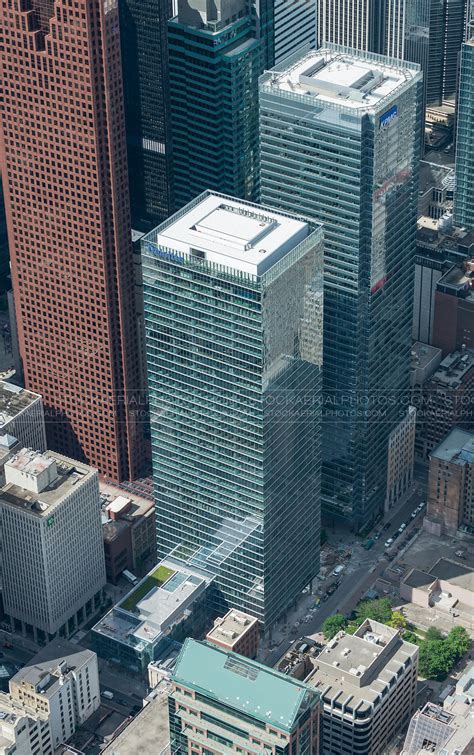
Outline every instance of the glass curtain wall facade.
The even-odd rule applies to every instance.
[[[263,274],[251,274],[203,259],[192,247],[188,254],[159,242],[171,222],[183,220],[211,195],[205,194],[146,237],[142,245],[153,464],[156,502],[158,555],[170,554],[215,574],[223,605],[253,613],[269,625],[286,610],[319,570],[320,510],[320,420],[322,337],[322,230],[317,224],[308,224],[308,235]],[[273,212],[248,203],[237,202],[243,215],[266,223],[265,213]]]
[[[316,41],[316,0],[295,0],[291,3],[286,0],[275,0],[274,11],[274,40],[275,50],[274,54],[275,64],[279,63],[289,56],[306,47],[315,47]]]
[[[258,166],[258,78],[263,68],[263,43],[254,36],[251,16],[242,15],[230,22],[208,21],[203,28],[197,28],[176,18],[169,22],[169,52],[171,119],[173,151],[175,205],[178,209],[207,189],[251,200],[256,198]]]
[[[168,217],[173,210],[171,171],[171,142],[169,110],[169,90],[167,36],[167,22],[172,16],[172,0],[119,0],[120,24],[124,94],[132,228],[141,231],[148,231]]]
[[[456,177],[455,204],[455,220],[459,225],[474,229],[474,22],[468,28],[470,39],[462,46],[458,98],[457,138],[455,171]]]
[[[407,412],[403,404],[409,385],[415,242],[421,76],[416,65],[329,45],[329,50],[310,53],[303,59],[296,57],[262,76],[260,88],[261,202],[290,212],[299,211],[323,224],[325,240],[324,311],[324,381],[322,507],[330,517],[342,518],[359,530],[371,524],[382,509],[386,490],[387,448],[389,434]],[[349,92],[347,98],[330,95],[321,97],[298,85],[298,76],[288,84],[280,84],[294,70],[307,71],[305,81],[311,80],[312,65],[318,70],[320,53],[329,61],[339,56],[342,70],[363,61],[373,68],[374,79],[380,74],[401,79],[392,95],[381,96],[376,104],[357,103],[359,92]]]

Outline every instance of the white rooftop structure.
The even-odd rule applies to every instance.
[[[285,91],[301,95],[309,95],[325,103],[330,103],[350,108],[368,110],[379,110],[382,105],[398,96],[400,88],[418,74],[417,68],[411,64],[398,65],[378,56],[350,51],[345,51],[335,48],[322,48],[308,53],[284,70],[275,70],[271,72],[270,85]]]
[[[307,237],[312,230],[307,222],[232,198],[210,193],[170,224],[160,227],[155,243],[159,246],[187,257],[191,256],[254,275],[261,275],[265,272]]]

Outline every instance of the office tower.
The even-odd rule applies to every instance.
[[[9,277],[10,273],[7,228],[1,178],[0,175],[0,294],[4,294],[10,286]]]
[[[59,5],[51,0],[29,0],[25,3],[3,3],[0,20],[3,36],[3,50],[0,60],[2,139],[0,146],[18,330],[26,387],[41,394],[48,414],[48,445],[99,468],[106,477],[117,479],[133,477],[141,463],[140,430],[133,414],[133,403],[139,388],[137,346],[134,315],[133,266],[131,244],[117,8],[95,0],[62,0]],[[17,79],[20,70],[26,80]]]
[[[455,220],[459,225],[474,229],[474,139],[474,22],[469,27],[470,37],[466,43],[462,45],[459,82],[456,151],[456,165]]]
[[[295,0],[291,3],[286,0],[275,0],[274,5],[274,64],[278,64],[290,55],[307,46],[315,47],[316,41],[316,0]]]
[[[170,553],[215,574],[224,607],[234,607],[258,616],[268,625],[279,617],[312,579],[319,569],[320,470],[319,401],[322,342],[322,227],[295,214],[282,213],[207,191],[143,239],[144,282],[153,466],[157,507],[158,554],[163,556]]]
[[[432,524],[430,531],[440,534],[456,535],[461,525],[471,529],[474,524],[474,433],[455,427],[430,454],[430,461],[428,485],[427,517]]]
[[[357,529],[368,527],[382,509],[386,491],[388,437],[407,411],[403,399],[409,387],[415,241],[421,76],[417,65],[344,48],[331,46],[288,61],[260,78],[261,203],[305,215],[324,223],[325,253],[323,463],[322,484],[323,502],[328,516],[341,517]]]
[[[258,164],[258,80],[263,64],[263,44],[255,38],[251,16],[247,14],[245,0],[238,0],[234,3],[222,0],[215,3],[208,0],[199,12],[183,1],[178,4],[178,15],[169,22],[169,48],[170,90],[175,202],[178,209],[208,188],[246,199],[255,199]]]
[[[319,695],[304,684],[277,672],[272,669],[231,652],[226,652],[212,645],[187,639],[181,651],[172,676],[173,689],[169,697],[170,744],[172,755],[195,750],[213,753],[224,746],[226,752],[245,752],[250,750],[272,753],[297,752],[301,755],[313,755],[319,751]]]
[[[321,731],[320,735],[321,751],[325,755],[338,755],[342,752],[352,755],[359,753],[383,753],[393,742],[394,736],[406,726],[415,709],[416,701],[418,657],[418,647],[403,640],[399,631],[373,620],[366,619],[353,635],[342,633],[329,642],[325,649],[313,660],[314,670],[306,680],[307,685],[316,690],[321,696]]]
[[[119,0],[120,27],[126,128],[132,228],[146,232],[170,215],[173,208],[171,168],[171,136],[170,132],[167,23],[173,14],[172,0]]]
[[[427,105],[441,106],[446,100],[454,100],[456,93],[458,74],[458,57],[464,38],[467,4],[467,0],[431,0],[430,11],[429,40],[429,56],[428,67],[426,71],[427,85]]]
[[[105,568],[100,516],[98,478],[97,471],[53,452],[40,453],[27,449],[23,449],[5,464],[6,483],[0,490],[0,510],[3,580],[3,604],[13,631],[19,631],[39,642],[47,641],[56,635],[68,636],[93,615],[102,602],[102,592],[105,582]],[[25,559],[25,546],[29,555]]]
[[[30,715],[38,715],[45,712],[48,716],[53,749],[68,740],[74,733],[100,706],[99,676],[97,655],[92,651],[63,640],[53,640],[35,655],[9,682],[10,697],[14,704],[25,704]]]
[[[383,33],[383,0],[327,0],[318,0],[317,19],[317,37],[318,47],[323,47],[328,43],[338,44],[356,48],[367,52],[381,50],[381,37]]]
[[[45,423],[41,396],[7,381],[0,381],[0,436],[9,435],[15,437],[21,444],[20,448],[26,446],[41,451],[46,451],[46,444]]]

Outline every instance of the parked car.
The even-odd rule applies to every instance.
[[[385,548],[389,548],[393,543],[394,542],[393,538],[389,538],[384,544]]]
[[[364,549],[369,550],[374,546],[375,542],[375,540],[374,539],[370,539],[363,545]]]
[[[336,566],[332,573],[332,576],[338,576],[343,572],[345,567],[343,565],[340,565]]]
[[[400,534],[405,530],[407,525],[403,522],[400,526],[398,531]]]
[[[391,522],[388,522],[384,525],[383,530],[384,531],[388,530],[391,525]]]

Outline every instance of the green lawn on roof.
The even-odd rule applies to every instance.
[[[145,597],[151,590],[164,584],[175,572],[171,569],[164,566],[158,566],[129,596],[125,598],[120,605],[124,610],[133,611],[136,607],[137,603]]]

